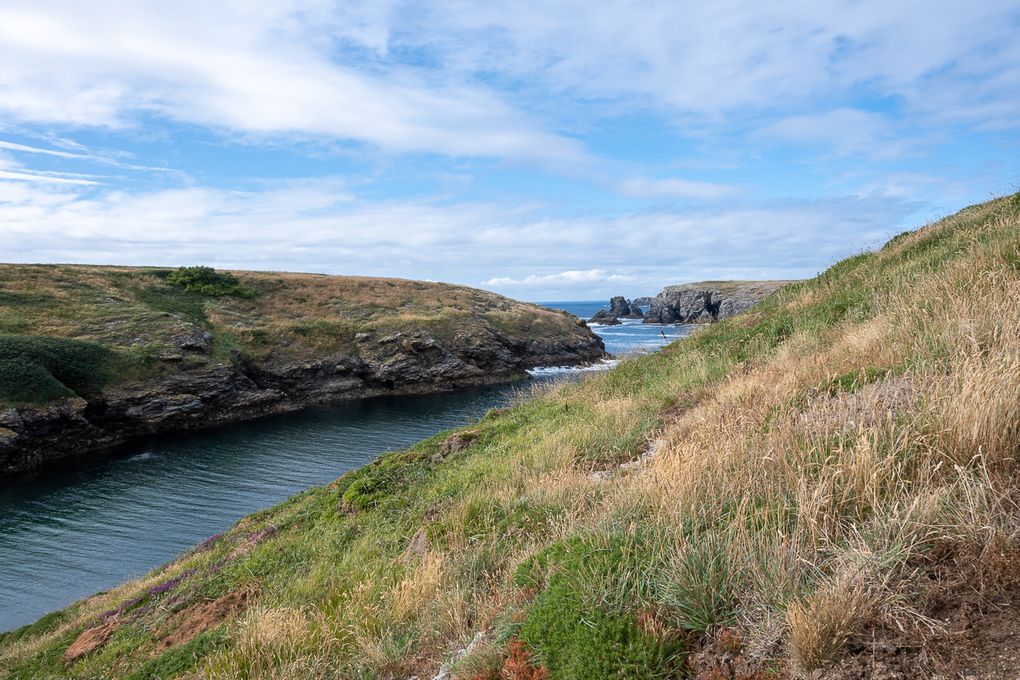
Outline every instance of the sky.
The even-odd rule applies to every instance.
[[[434,2],[286,0],[276,2],[3,0],[0,4],[0,260],[287,270],[439,280],[479,287],[527,300],[569,300],[656,294],[664,285],[705,279],[800,278],[967,205],[1020,188],[1020,0],[798,0],[759,2],[655,0]]]

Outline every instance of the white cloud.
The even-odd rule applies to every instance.
[[[533,287],[546,287],[567,284],[593,284],[615,283],[631,281],[633,277],[616,274],[612,274],[602,269],[590,269],[588,270],[572,270],[549,274],[532,274],[519,279],[508,277],[495,277],[482,282],[482,286],[497,287],[520,286]]]
[[[7,261],[72,261],[98,263],[176,265],[204,263],[236,268],[311,271],[451,280],[538,299],[653,293],[667,283],[712,278],[790,277],[812,274],[838,258],[910,226],[905,220],[918,207],[896,197],[874,195],[818,201],[794,201],[713,208],[554,216],[506,204],[414,200],[369,202],[353,193],[342,179],[276,181],[259,190],[233,191],[198,187],[142,192],[0,180],[0,250]]]
[[[0,149],[10,151],[20,152],[45,155],[69,159],[74,159],[87,160],[91,158],[90,155],[36,147],[0,140]]]
[[[690,198],[708,200],[724,198],[736,194],[736,186],[675,178],[664,178],[654,179],[639,177],[633,177],[621,181],[617,185],[618,191],[625,195],[637,198]]]
[[[125,3],[6,3],[0,14],[0,114],[14,121],[111,127],[131,126],[146,114],[232,131],[271,135],[311,135],[363,141],[393,150],[549,160],[559,162],[587,159],[581,144],[546,130],[487,89],[395,64],[365,63],[338,49],[344,43],[385,51],[387,32],[380,23],[365,22],[326,3],[301,2],[254,5],[247,3],[211,3],[188,0],[170,3],[152,1]]]
[[[466,72],[501,73],[547,90],[584,99],[586,106],[606,100],[626,102],[626,109],[657,107],[704,116],[698,123],[717,124],[723,115],[741,117],[775,107],[788,110],[857,89],[873,96],[901,99],[908,108],[930,116],[1015,126],[1020,112],[1020,42],[1015,39],[1018,6],[1014,0],[943,0],[936,7],[926,0],[885,1],[795,0],[779,3],[749,3],[736,0],[701,2],[609,0],[597,3],[516,0],[512,2],[464,3],[432,3],[425,20],[413,17],[420,30],[394,31],[393,42],[439,46],[447,63]]]
[[[1014,127],[1020,120],[1020,41],[1015,40],[1016,0],[945,0],[934,11],[927,0],[883,1],[801,0],[779,3],[608,0],[598,3],[533,0],[425,3],[304,1],[207,3],[198,0],[83,3],[67,0],[44,3],[8,0],[0,12],[0,120],[117,128],[137,124],[150,114],[227,131],[259,135],[306,135],[358,140],[392,150],[578,163],[592,160],[579,142],[552,129],[584,127],[577,119],[638,110],[663,110],[676,126],[699,132],[780,110],[797,117],[815,111],[818,101],[844,100],[850,92],[901,102],[909,116],[947,125],[960,122],[992,128]],[[661,196],[689,195],[700,190],[664,180],[637,190]]]
[[[14,171],[0,170],[0,179],[16,180],[32,182],[61,184],[82,185],[95,185],[99,183],[93,180],[84,179],[59,173],[49,173],[26,171]]]
[[[753,135],[759,139],[772,140],[807,146],[821,146],[840,156],[862,155],[874,160],[896,159],[911,152],[916,143],[909,132],[897,128],[887,115],[851,108],[840,108],[818,113],[789,116],[762,127]]]

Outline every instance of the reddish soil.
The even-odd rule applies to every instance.
[[[215,628],[225,621],[236,618],[248,607],[255,594],[254,590],[247,589],[229,593],[213,601],[197,604],[183,611],[177,616],[173,631],[162,639],[159,644],[160,651],[191,641],[200,634]]]
[[[65,663],[69,665],[104,645],[119,627],[120,623],[114,620],[98,626],[84,630],[66,651],[63,656]]]

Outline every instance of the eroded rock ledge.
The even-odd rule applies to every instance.
[[[607,356],[601,339],[581,321],[570,315],[461,286],[391,279],[238,272],[239,281],[253,293],[246,297],[201,297],[168,287],[159,269],[0,265],[0,318],[17,315],[20,334],[0,335],[0,368],[31,369],[57,397],[24,389],[29,383],[7,384],[8,403],[0,397],[0,475],[29,471],[51,462],[118,446],[154,434],[185,431],[299,409],[311,405],[386,394],[424,393],[525,377],[527,369],[540,366],[588,364]],[[113,366],[101,382],[81,386],[69,379],[75,376],[45,351],[55,343],[67,353],[84,347]],[[68,353],[80,374],[95,364]]]
[[[706,323],[740,313],[756,304],[789,281],[726,281],[722,282],[701,282],[668,286],[651,300],[648,311],[644,318],[644,323],[672,324],[677,323]]]
[[[167,360],[189,364],[163,380],[109,389],[90,398],[74,397],[43,406],[20,406],[0,411],[0,474],[22,472],[61,458],[119,446],[135,438],[167,432],[178,432],[296,410],[309,405],[387,394],[414,394],[501,381],[523,376],[527,368],[546,365],[572,365],[593,362],[605,356],[604,346],[595,334],[529,341],[496,333],[483,337],[465,334],[445,343],[420,330],[375,337],[367,333],[360,339],[358,355],[336,354],[296,363],[273,361],[235,365],[212,362],[202,349],[180,347],[182,358],[168,356]]]

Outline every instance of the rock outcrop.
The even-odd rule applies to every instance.
[[[703,282],[668,286],[651,301],[648,312],[644,318],[644,323],[672,324],[677,323],[705,323],[728,317],[742,312],[756,304],[789,281],[729,281],[725,282]]]
[[[620,323],[619,319],[642,319],[644,315],[639,306],[630,303],[622,296],[616,296],[610,299],[610,308],[601,310],[589,319],[589,323],[594,323],[604,325],[617,325]]]
[[[322,277],[277,283],[255,300],[214,300],[204,307],[209,320],[172,314],[154,314],[128,298],[100,297],[85,288],[79,315],[86,318],[78,337],[88,332],[111,353],[144,352],[149,358],[140,377],[121,377],[97,389],[83,390],[39,404],[0,404],[0,475],[26,471],[56,460],[120,446],[134,439],[296,410],[309,405],[386,394],[424,393],[523,377],[531,367],[589,364],[606,356],[603,341],[582,322],[569,315],[479,291],[440,284]],[[377,300],[394,288],[405,301],[415,296],[434,307],[427,315],[406,312],[407,304],[397,309],[381,308]],[[315,292],[309,285],[323,281],[329,284],[320,312],[305,300],[299,310],[292,301]],[[368,302],[357,307],[342,300],[359,294]],[[66,315],[63,302],[54,297],[53,310]],[[91,267],[84,273],[95,279],[106,271]],[[114,320],[99,323],[88,317],[110,315]],[[450,301],[450,309],[435,302],[442,296]],[[244,277],[258,286],[261,275]],[[341,322],[336,322],[338,305],[343,304]]]
[[[298,362],[269,360],[237,365],[217,363],[200,350],[189,351],[187,367],[178,358],[168,359],[181,368],[162,380],[112,388],[90,398],[74,397],[43,406],[22,406],[0,410],[0,475],[28,470],[59,458],[115,447],[142,436],[188,430],[296,410],[311,404],[380,395],[421,393],[500,381],[523,375],[528,368],[550,365],[576,365],[595,361],[606,355],[603,343],[594,333],[554,339],[528,339],[494,332],[485,336],[463,334],[446,343],[423,331],[410,330],[361,342],[358,354],[329,354]]]

